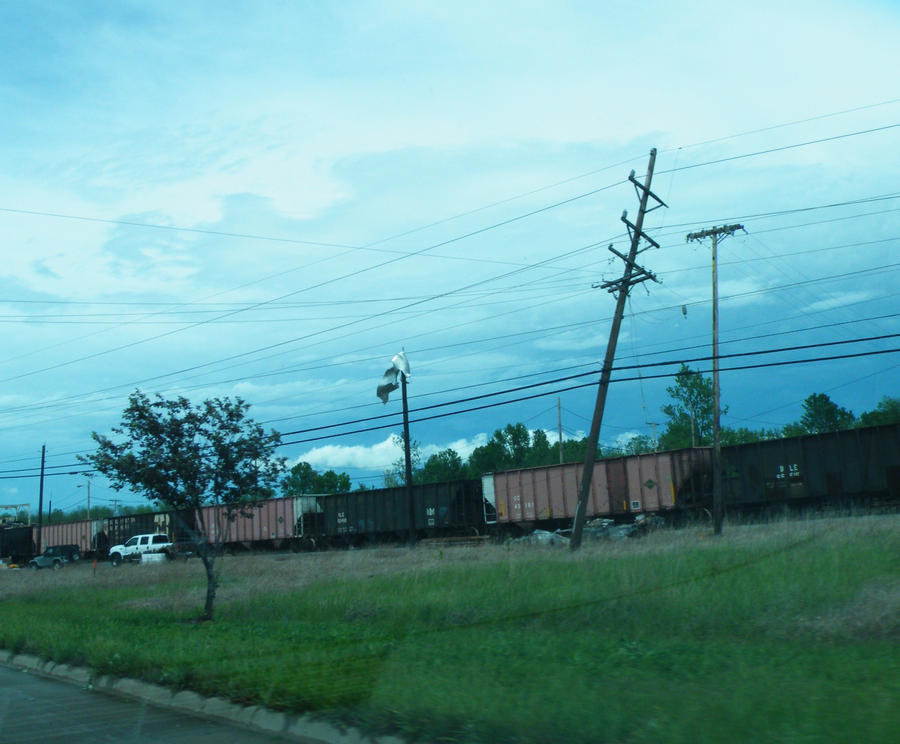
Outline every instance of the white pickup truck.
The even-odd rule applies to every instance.
[[[139,562],[145,553],[166,553],[173,545],[166,534],[142,534],[133,536],[123,544],[112,546],[109,551],[109,559],[112,566],[117,566],[124,561],[130,561]]]

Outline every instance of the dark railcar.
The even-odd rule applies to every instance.
[[[406,487],[396,487],[316,496],[313,504],[306,504],[298,520],[298,537],[309,547],[330,543],[354,544],[368,540],[393,539],[404,539],[409,531],[409,512]],[[413,490],[416,530],[421,535],[429,536],[476,533],[484,528],[484,506],[480,480],[472,479],[459,481],[416,485]]]
[[[13,562],[20,562],[33,556],[34,548],[32,530],[32,526],[22,526],[18,527],[0,528],[0,558],[9,559]]]
[[[775,503],[871,504],[900,502],[900,423],[783,439],[778,439],[722,448],[723,492],[726,505],[745,506],[762,506]]]
[[[124,544],[129,538],[137,534],[154,534],[158,532],[168,533],[168,515],[164,513],[146,513],[106,518],[105,523],[104,538],[108,546]]]

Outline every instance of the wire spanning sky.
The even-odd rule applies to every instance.
[[[644,228],[661,247],[643,252],[639,261],[660,280],[631,290],[600,444],[660,431],[670,377],[685,359],[696,369],[710,369],[711,271],[709,243],[685,242],[687,233],[737,221],[747,229],[719,244],[720,343],[722,359],[723,425],[771,429],[799,419],[804,398],[819,391],[858,414],[900,391],[900,185],[900,7],[884,2],[715,3],[521,2],[163,3],[7,3],[0,9],[3,171],[0,176],[0,316],[5,352],[0,359],[0,503],[37,503],[41,445],[48,446],[45,498],[61,509],[84,505],[86,492],[77,455],[92,450],[91,432],[108,433],[135,389],[167,396],[242,396],[256,419],[285,433],[282,454],[371,483],[401,455],[390,439],[400,428],[398,394],[384,407],[374,394],[381,375],[401,347],[410,359],[413,435],[426,455],[451,446],[464,455],[508,422],[556,433],[558,407],[567,438],[587,431],[615,301],[599,285],[621,274],[622,264],[606,247],[627,252],[623,210],[635,219],[638,200],[627,176],[645,177],[651,147],[658,150],[652,188],[669,206],[648,214]],[[109,504],[116,496],[100,476],[91,485],[95,504]]]

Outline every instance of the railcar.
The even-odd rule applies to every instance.
[[[873,507],[900,503],[900,423],[780,439],[775,439],[722,448],[723,498],[727,509],[756,509],[774,506],[803,507],[812,505]]]
[[[104,557],[107,548],[140,533],[166,533],[177,543],[193,541],[200,531],[197,519],[203,520],[204,532],[214,540],[221,537],[227,549],[309,549],[408,539],[409,511],[405,486],[334,494],[269,499],[228,520],[222,507],[206,506],[197,514],[161,512],[42,526],[40,548],[65,544],[77,544],[85,555]],[[732,512],[787,505],[900,505],[900,423],[785,439],[777,439],[722,448],[723,492],[726,510]],[[528,532],[535,529],[570,528],[580,489],[583,464],[571,463],[493,473],[478,479],[417,485],[413,488],[416,532],[419,537]],[[687,449],[606,459],[595,462],[586,516],[631,520],[639,514],[683,515],[711,507],[712,453],[710,448]],[[0,557],[28,560],[38,548],[37,525],[0,529]]]
[[[638,514],[685,511],[698,508],[708,501],[710,492],[712,455],[710,448],[689,448],[679,450],[605,459],[595,461],[589,490],[586,518],[606,517],[620,519],[632,518]],[[571,527],[582,484],[583,463],[564,464],[514,470],[484,475],[482,480],[485,499],[493,503],[496,523],[501,534],[529,531],[535,528],[554,529]]]
[[[410,518],[407,490],[404,486],[307,497],[298,501],[296,548],[311,549],[333,545],[347,546],[380,541],[403,541],[409,536]],[[470,535],[480,534],[484,531],[486,510],[492,509],[482,496],[481,482],[476,478],[442,483],[419,484],[413,488],[414,522],[417,535],[424,537]]]

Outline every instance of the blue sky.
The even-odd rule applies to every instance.
[[[659,148],[653,188],[670,206],[647,217],[646,229],[663,246],[641,256],[663,283],[633,290],[619,343],[619,364],[645,364],[707,355],[710,335],[710,247],[683,240],[689,231],[738,220],[749,230],[719,246],[722,354],[897,334],[900,131],[900,8],[894,3],[410,3],[3,3],[0,140],[0,309],[6,352],[0,362],[1,503],[37,502],[36,468],[45,443],[49,465],[64,473],[91,445],[90,432],[109,432],[134,389],[190,398],[240,394],[265,424],[288,433],[400,410],[398,400],[383,408],[373,392],[392,355],[404,347],[412,364],[412,409],[595,370],[604,354],[614,301],[594,285],[621,272],[605,246],[628,249],[619,216],[638,207],[627,173],[645,173],[650,148]],[[800,418],[802,399],[818,391],[859,413],[900,392],[899,364],[894,338],[750,358],[751,363],[861,352],[869,356],[723,373],[724,425],[772,428]],[[508,421],[555,431],[558,382],[542,398],[415,423],[412,434],[428,453],[452,445],[464,454]],[[400,456],[389,440],[400,425],[301,443],[364,425],[287,435],[283,455],[372,479]],[[601,442],[652,431],[671,380],[649,377],[672,366],[611,387]],[[588,429],[594,389],[559,392],[567,437]],[[63,508],[84,503],[83,476],[48,477],[44,496]],[[99,477],[92,488],[98,504],[115,496]]]

